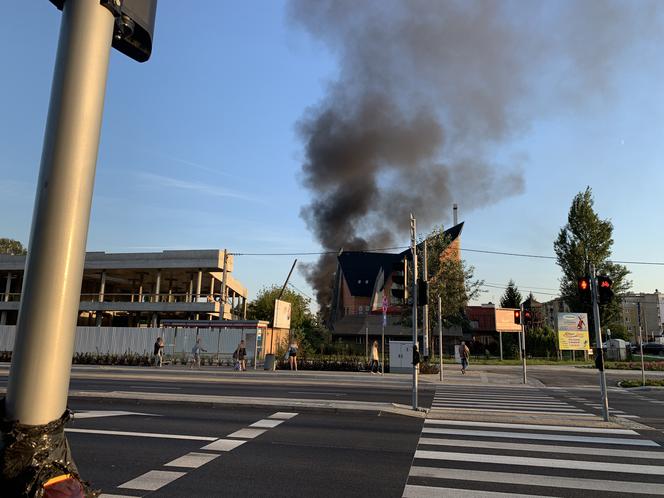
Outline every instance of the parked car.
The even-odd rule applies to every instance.
[[[664,344],[656,343],[645,343],[643,346],[643,350],[644,354],[655,355],[659,355],[664,356]]]

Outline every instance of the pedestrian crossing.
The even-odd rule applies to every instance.
[[[590,428],[556,425],[514,424],[490,422],[426,419],[403,494],[404,498],[452,497],[502,497],[543,496],[571,497],[576,496],[605,498],[644,495],[664,496],[664,449],[656,442],[642,437],[634,430],[597,427]]]
[[[570,404],[547,394],[537,388],[525,386],[513,387],[462,386],[447,385],[437,387],[431,407],[432,410],[456,410],[460,409],[481,412],[498,412],[523,413],[553,415],[568,415],[593,417],[594,415]]]

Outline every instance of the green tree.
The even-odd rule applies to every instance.
[[[300,350],[304,353],[324,352],[325,348],[331,341],[331,334],[323,327],[319,316],[314,314],[310,310],[310,299],[287,288],[280,300],[291,303],[291,330],[298,342]],[[274,285],[260,290],[256,298],[249,303],[247,309],[247,315],[248,319],[273,321],[275,301],[279,295],[282,287]]]
[[[429,323],[433,326],[438,323],[438,297],[440,295],[443,320],[443,325],[460,324],[464,321],[464,310],[468,302],[479,295],[483,281],[474,279],[474,267],[469,266],[455,255],[448,252],[451,248],[449,237],[445,236],[443,227],[435,227],[427,237],[427,257],[429,288]]]
[[[593,208],[594,203],[591,188],[587,187],[585,191],[579,193],[574,197],[569,211],[567,224],[561,229],[554,245],[557,261],[562,271],[560,287],[561,296],[573,311],[588,313],[591,335],[593,335],[594,323],[591,304],[583,303],[579,295],[577,279],[589,273],[590,264],[594,264],[597,274],[608,275],[613,281],[615,295],[625,293],[632,285],[626,278],[629,273],[626,267],[610,261],[611,254],[613,225],[609,219],[602,220]],[[600,306],[600,318],[603,328],[620,329],[620,317],[621,313],[619,299],[615,298],[611,304]]]
[[[17,255],[23,255],[27,254],[27,250],[24,247],[21,242],[12,239],[6,238],[0,238],[0,254]]]
[[[522,296],[517,287],[514,281],[510,279],[506,288],[505,292],[501,298],[500,303],[501,308],[520,308],[522,300]]]

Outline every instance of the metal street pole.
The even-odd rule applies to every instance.
[[[384,313],[383,318],[382,324],[381,339],[381,374],[384,374],[384,362],[385,340],[385,328],[386,316]]]
[[[423,356],[428,359],[429,356],[429,337],[428,302],[428,298],[423,307]],[[428,280],[428,273],[427,250],[427,241],[425,238],[423,246],[423,279],[426,283]]]
[[[438,296],[438,316],[439,346],[439,379],[442,383],[443,379],[443,345],[442,322],[442,301],[441,296]]]
[[[6,398],[7,419],[31,426],[43,425],[60,418],[65,412],[84,264],[87,237],[109,59],[114,27],[114,15],[94,0],[67,0],[64,6],[40,169],[14,349]]]
[[[526,359],[525,336],[525,331],[523,305],[521,305],[520,321],[521,323],[521,331],[519,339],[520,339],[520,349],[522,360],[522,369],[523,371],[522,376],[523,384],[527,384],[527,372]]]
[[[596,361],[598,366],[600,383],[602,408],[604,422],[609,420],[609,411],[607,390],[605,373],[604,368],[604,361],[599,310],[597,286],[597,282],[594,264],[589,264],[590,273],[592,302],[597,351]]]
[[[642,386],[646,386],[645,369],[644,365],[643,344],[642,334],[641,313],[641,309],[640,302],[637,302],[638,325],[639,329],[639,333],[640,355],[641,370],[642,378]]]
[[[413,306],[412,310],[413,330],[413,357],[415,357],[415,353],[417,350],[417,329],[418,313],[417,306],[418,302],[417,291],[418,265],[417,266],[416,220],[411,213],[410,218],[411,242],[411,248],[413,263]],[[418,377],[419,365],[413,363],[412,380],[412,406],[413,410],[418,410]]]

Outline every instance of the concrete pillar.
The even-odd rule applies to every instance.
[[[197,274],[196,296],[194,300],[196,303],[200,297],[202,285],[202,270],[199,270]],[[199,318],[200,318],[198,313],[196,313],[195,316],[195,320],[199,320]]]
[[[196,301],[201,297],[202,281],[202,270],[199,270],[197,276],[196,295]]]
[[[242,300],[243,302],[243,320],[246,320],[247,318],[247,301],[246,297],[243,296]]]
[[[98,297],[99,303],[104,302],[104,298],[106,278],[106,272],[102,271],[101,275],[99,295]],[[96,326],[100,328],[102,324],[103,312],[101,311],[97,311],[95,315],[96,321]]]
[[[190,279],[188,295],[187,300],[187,302],[192,302],[194,301],[193,296],[193,273]]]
[[[157,272],[155,288],[155,302],[159,302],[160,291],[161,285],[161,270],[158,270]]]
[[[8,302],[10,298],[11,288],[12,273],[11,272],[7,274],[6,281],[4,297],[4,302]]]
[[[3,299],[6,302],[8,302],[10,297],[12,276],[11,272],[7,274],[4,296]],[[0,325],[5,325],[7,320],[7,312],[3,310],[0,314]]]
[[[210,285],[210,293],[209,293],[214,299],[214,294],[215,280],[214,276],[211,276]]]

